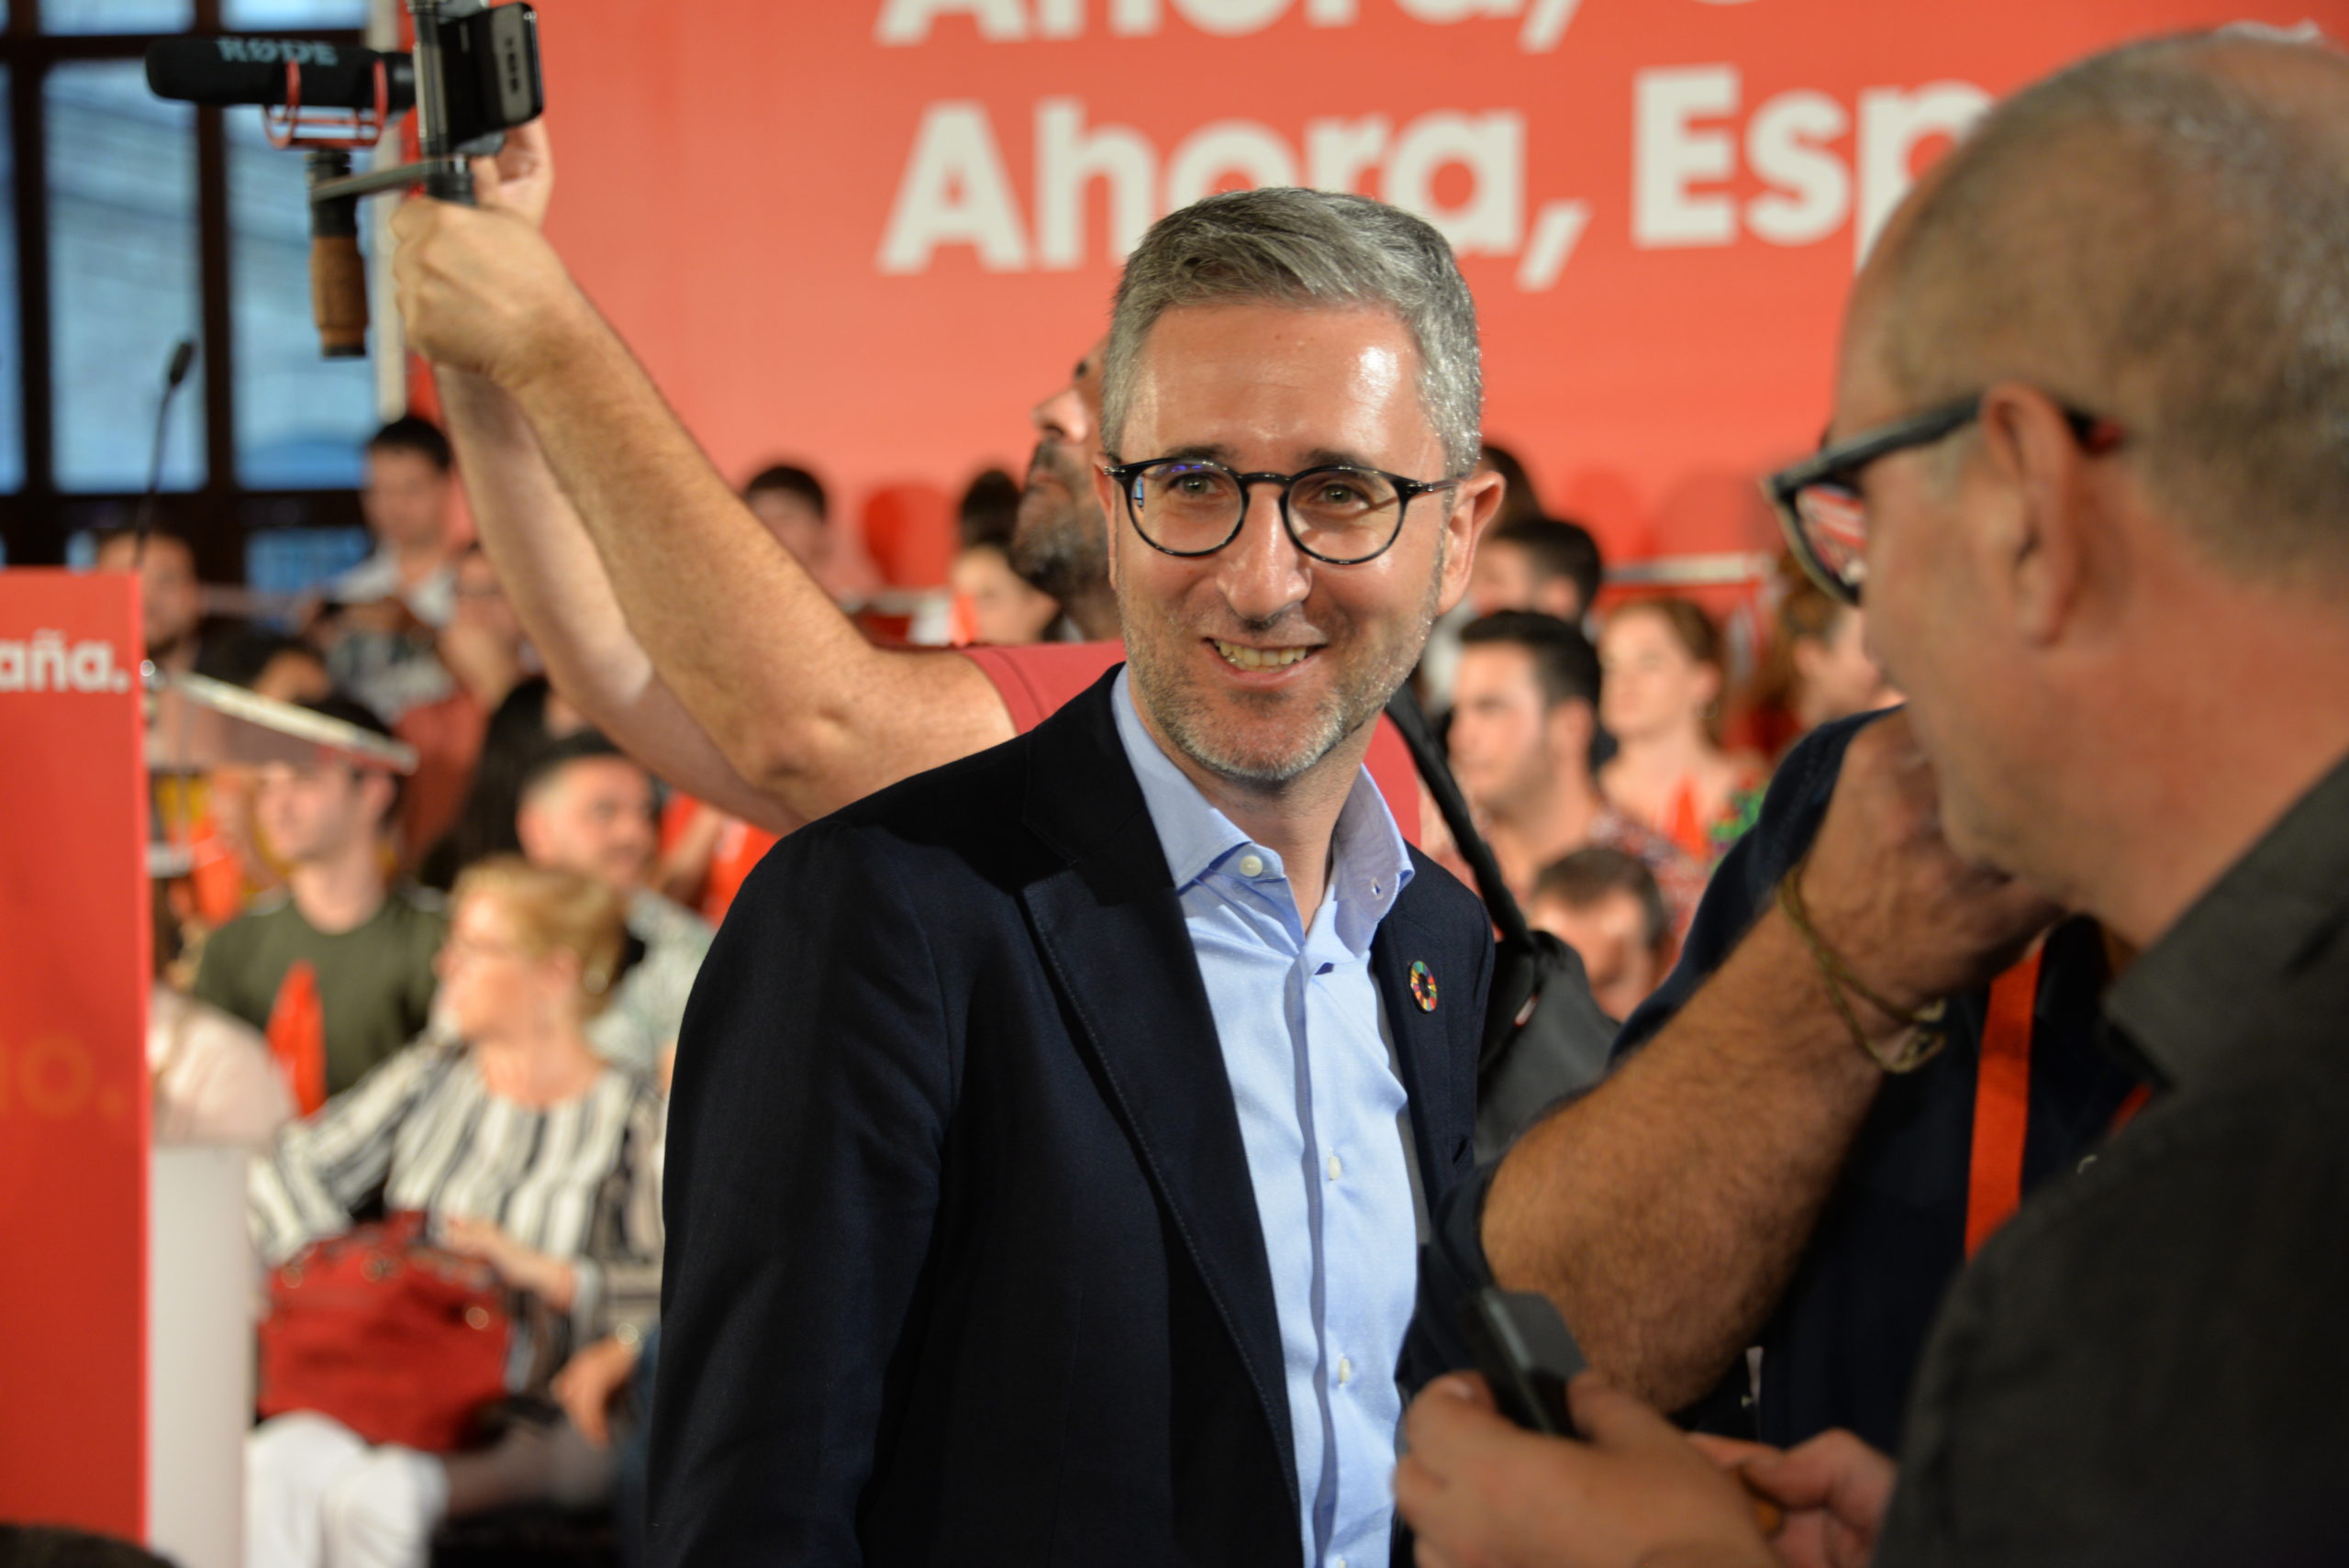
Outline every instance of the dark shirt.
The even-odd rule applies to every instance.
[[[2349,1453],[2349,762],[2326,777],[2125,973],[2107,999],[2110,1022],[2165,1090],[2083,1175],[2032,1201],[1982,1251],[1954,1290],[1920,1373],[1904,1469],[1876,1557],[1878,1564],[2295,1564],[2349,1561],[2342,1471]]]
[[[307,962],[314,972],[323,1021],[326,1093],[338,1095],[417,1038],[428,1022],[437,984],[434,958],[447,933],[447,913],[439,895],[395,886],[369,918],[347,931],[328,933],[311,926],[290,896],[281,893],[264,899],[208,938],[193,988],[195,996],[266,1032],[289,972],[296,962]]]
[[[1758,1383],[1741,1360],[1713,1396],[1683,1415],[1688,1424],[1787,1447],[1831,1428],[1847,1428],[1887,1451],[1897,1451],[1908,1392],[1936,1310],[1963,1262],[1975,1103],[1987,990],[1949,999],[1950,1045],[1918,1073],[1886,1079],[1785,1294],[1758,1336]],[[1808,849],[1822,820],[1851,739],[1869,718],[1825,726],[1797,745],[1774,780],[1754,827],[1728,852],[1705,893],[1678,964],[1663,987],[1630,1018],[1614,1049],[1618,1062],[1655,1036],[1729,956],[1773,899],[1778,882]],[[2025,1192],[2074,1170],[2101,1141],[2138,1076],[2097,1043],[2098,1006],[2106,967],[2095,927],[2076,920],[2050,933],[2035,1007],[2023,1175]],[[1478,1234],[1488,1169],[1450,1200],[1424,1263],[1419,1327],[1424,1349],[1450,1365],[1467,1364],[1452,1323],[1457,1299],[1491,1280]]]

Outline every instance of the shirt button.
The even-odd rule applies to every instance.
[[[1266,867],[1262,856],[1252,853],[1242,856],[1238,862],[1238,869],[1244,877],[1253,878],[1262,874]]]
[[[1340,1157],[1333,1153],[1328,1158],[1327,1166],[1329,1179],[1332,1182],[1340,1180],[1342,1173],[1342,1168]]]
[[[1341,1356],[1338,1364],[1338,1381],[1341,1385],[1348,1384],[1351,1379],[1351,1362],[1349,1359]]]

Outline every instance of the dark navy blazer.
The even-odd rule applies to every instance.
[[[651,1559],[659,1564],[1281,1564],[1300,1561],[1297,1487],[1275,1298],[1238,1119],[1198,968],[1152,825],[1115,733],[1107,677],[1027,736],[886,790],[785,839],[746,883],[705,965],[684,1022],[671,1124],[662,1362],[653,1419]],[[1429,1202],[1439,1203],[1471,1170],[1475,1070],[1493,945],[1480,905],[1457,881],[1414,852],[1415,876],[1377,932],[1371,966],[1389,1019]],[[1408,975],[1415,960],[1435,973],[1437,1010],[1414,1005]]]

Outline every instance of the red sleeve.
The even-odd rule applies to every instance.
[[[1010,714],[1017,732],[1023,734],[1083,691],[1124,659],[1121,642],[1092,642],[1088,643],[1043,643],[1014,647],[968,647],[957,651],[979,666],[994,684]]]
[[[1114,641],[1075,644],[1038,644],[1008,648],[968,647],[957,651],[978,665],[993,683],[1009,712],[1017,731],[1023,734],[1093,684],[1123,659],[1122,645]],[[1381,715],[1365,761],[1406,841],[1416,846],[1420,839],[1419,785],[1415,765],[1392,720]]]

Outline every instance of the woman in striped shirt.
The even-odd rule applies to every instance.
[[[457,883],[451,932],[438,961],[442,1017],[462,1042],[414,1044],[281,1138],[252,1167],[250,1219],[264,1260],[282,1264],[311,1241],[346,1230],[362,1207],[425,1213],[432,1240],[490,1262],[506,1284],[546,1309],[516,1314],[509,1387],[538,1394],[572,1349],[651,1325],[659,1308],[661,1099],[650,1083],[606,1063],[588,1047],[581,1028],[608,996],[625,944],[619,896],[588,879],[503,856],[473,867]],[[608,1482],[608,1458],[573,1430],[518,1424],[503,1443],[484,1452],[442,1456],[365,1440],[326,1415],[298,1411],[266,1420],[248,1440],[247,1559],[253,1568],[421,1566],[439,1520],[532,1499],[590,1502]]]

